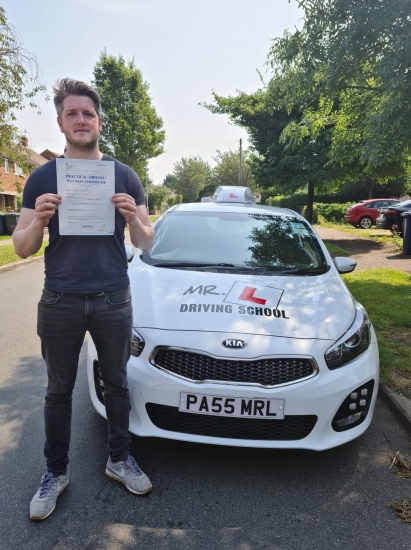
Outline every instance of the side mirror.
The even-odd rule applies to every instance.
[[[129,261],[130,263],[134,256],[134,250],[133,246],[129,245],[125,245],[125,247],[127,258],[128,263]]]
[[[343,274],[344,273],[348,273],[352,272],[355,268],[357,264],[358,263],[354,260],[350,258],[342,257],[336,257],[333,261],[339,273]]]

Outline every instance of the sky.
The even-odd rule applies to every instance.
[[[50,97],[53,84],[58,78],[69,77],[90,82],[95,64],[104,48],[111,55],[122,55],[127,61],[133,58],[148,85],[152,103],[163,120],[166,133],[165,152],[149,162],[149,174],[154,184],[160,184],[166,175],[173,171],[174,164],[184,157],[199,156],[212,164],[217,151],[238,150],[240,137],[243,141],[243,148],[247,148],[247,133],[242,129],[229,123],[228,117],[211,113],[198,103],[212,103],[212,91],[224,96],[235,95],[238,89],[249,94],[262,86],[258,72],[269,78],[265,64],[272,40],[298,25],[303,15],[295,0],[187,0],[35,0],[2,0],[8,21],[19,32],[25,48],[36,56]],[[37,99],[43,113],[39,115],[28,107],[18,114],[17,124],[21,132],[27,135],[30,147],[39,153],[47,148],[58,153],[63,153],[65,141],[57,126],[54,106],[40,95]]]

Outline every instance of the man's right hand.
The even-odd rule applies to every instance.
[[[24,259],[31,255],[36,253],[40,248],[42,244],[44,235],[44,229],[48,224],[50,219],[54,216],[59,205],[62,201],[61,195],[48,193],[37,197],[34,209],[22,207],[19,220],[12,236],[16,254]]]
[[[55,194],[48,193],[37,197],[35,205],[35,210],[36,222],[43,227],[45,227],[48,225],[49,221],[55,214],[59,204],[61,204],[62,196]]]

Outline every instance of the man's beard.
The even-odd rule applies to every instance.
[[[98,142],[98,135],[94,137],[90,141],[83,143],[79,143],[72,140],[67,136],[66,137],[66,141],[69,146],[74,150],[76,150],[80,152],[89,152],[94,150],[95,149]]]

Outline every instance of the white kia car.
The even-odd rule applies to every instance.
[[[220,186],[210,202],[177,205],[169,209],[156,223],[154,244],[148,252],[137,251],[129,267],[134,314],[131,358],[127,366],[131,400],[130,431],[137,435],[233,446],[324,450],[347,442],[363,434],[371,422],[378,390],[379,356],[375,332],[366,312],[349,292],[339,274],[354,270],[356,262],[346,258],[331,258],[325,246],[305,219],[292,210],[256,205],[249,188]],[[94,346],[90,341],[88,349],[88,379],[92,402],[98,413],[105,416],[104,387]]]

